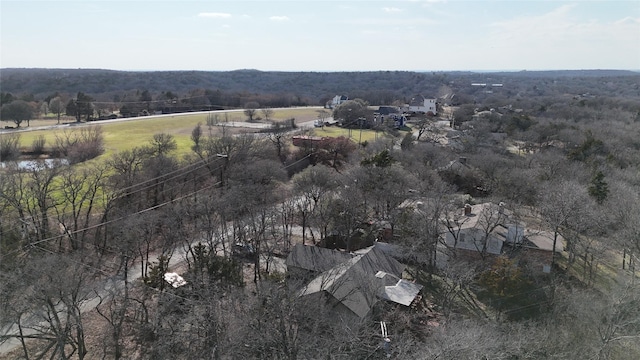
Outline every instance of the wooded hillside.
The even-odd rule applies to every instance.
[[[156,96],[164,92],[171,92],[183,95],[198,89],[218,90],[227,93],[280,94],[295,96],[304,99],[311,105],[321,105],[336,94],[347,95],[351,98],[362,98],[375,105],[390,104],[393,100],[409,98],[417,94],[433,97],[445,95],[439,93],[442,86],[453,86],[456,91],[467,89],[471,83],[509,83],[511,91],[517,91],[543,83],[565,88],[564,91],[579,93],[606,91],[606,80],[626,82],[637,81],[639,74],[629,71],[588,70],[582,71],[528,71],[508,73],[430,72],[385,71],[369,72],[267,72],[255,70],[242,70],[222,72],[189,71],[135,72],[83,69],[0,69],[1,90],[18,96],[30,94],[37,99],[42,99],[57,92],[72,94],[82,92],[102,101],[114,101],[115,95],[124,100],[125,94],[145,90]],[[601,85],[593,87],[593,83]]]

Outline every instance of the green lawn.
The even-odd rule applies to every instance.
[[[362,130],[358,129],[351,129],[351,130],[335,126],[329,126],[322,128],[314,128],[311,133],[315,136],[326,137],[337,137],[341,136],[348,137],[352,140],[357,143],[364,142],[371,142],[381,138],[386,135],[382,132],[373,130],[365,129]]]
[[[191,132],[198,123],[206,125],[208,114],[177,114],[170,116],[138,118],[117,122],[100,124],[104,134],[105,146],[105,157],[117,152],[148,144],[154,135],[161,132],[172,134],[175,138],[178,146],[177,153],[188,153],[192,144],[190,138]],[[19,132],[22,149],[28,149],[36,138],[43,135],[46,140],[46,146],[50,148],[55,142],[56,136],[62,136],[65,131],[79,131],[79,127],[68,126],[60,129],[50,130],[42,130]],[[308,121],[317,118],[320,107],[310,107],[308,108],[275,109],[270,120],[275,121],[284,121],[291,118],[295,118],[297,122]],[[228,111],[211,113],[217,115],[220,122],[231,121],[246,121],[246,117],[242,111]],[[44,120],[33,120],[31,126],[55,125],[55,121],[43,119]],[[262,117],[262,113],[258,111],[257,115]],[[236,127],[234,131],[243,131]]]

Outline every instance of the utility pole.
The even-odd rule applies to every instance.
[[[228,165],[228,154],[221,154],[219,153],[215,155],[219,158],[224,158],[224,165],[220,166],[220,188],[222,189],[224,185],[224,172],[226,169]]]

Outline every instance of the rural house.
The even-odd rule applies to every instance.
[[[437,115],[437,110],[436,99],[428,99],[421,95],[418,95],[412,98],[408,106],[408,112],[413,113],[421,113],[433,115]]]
[[[389,256],[375,246],[370,247],[350,253],[334,250],[324,249],[300,244],[295,246],[287,258],[286,263],[290,277],[301,276],[311,279],[299,290],[299,296],[317,296],[327,298],[338,313],[364,318],[378,301],[382,299],[407,306],[411,304],[423,286],[401,279],[405,266]]]
[[[333,109],[337,106],[342,104],[347,101],[348,101],[348,97],[344,95],[336,95],[333,99],[328,102],[327,107],[331,109]]]
[[[495,255],[501,254],[503,245],[508,237],[513,237],[522,236],[523,227],[517,224],[507,225],[510,220],[506,210],[502,204],[497,205],[492,203],[485,203],[476,205],[466,204],[464,208],[457,211],[453,214],[451,214],[443,221],[445,225],[445,242],[448,247],[454,249],[459,252],[470,254],[477,253],[483,256],[488,254]]]
[[[517,259],[520,265],[528,268],[533,272],[538,272],[547,273],[551,272],[551,265],[553,260],[554,242],[554,233],[549,231],[528,229],[523,229],[523,236],[519,237],[507,237],[506,245],[511,246],[513,253],[511,256]],[[561,254],[564,250],[564,238],[558,234],[556,243],[555,252]]]
[[[499,255],[505,252],[511,257],[516,259],[521,266],[527,267],[534,272],[550,273],[553,254],[554,235],[551,231],[528,229],[524,223],[515,220],[509,210],[505,209],[503,204],[484,203],[476,205],[467,205],[443,221],[445,225],[445,242],[447,246],[460,254],[472,257],[488,255]],[[561,253],[564,248],[564,239],[558,234],[555,253]]]

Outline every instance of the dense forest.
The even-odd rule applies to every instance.
[[[412,115],[405,126],[385,122],[374,125],[375,141],[339,137],[294,145],[292,136],[307,135],[306,130],[273,131],[262,136],[211,131],[213,122],[196,126],[191,133],[191,153],[178,156],[172,135],[158,132],[150,142],[109,156],[100,154],[105,133],[98,127],[81,128],[57,144],[60,160],[26,168],[8,161],[0,171],[0,358],[132,359],[640,359],[640,276],[636,270],[640,256],[640,74],[615,71],[488,73],[369,72],[360,73],[174,72],[129,73],[98,70],[2,69],[1,76],[4,107],[19,100],[38,108],[54,99],[74,100],[78,92],[114,108],[159,100],[170,91],[177,100],[203,95],[211,105],[241,107],[252,101],[265,106],[278,95],[292,101],[281,105],[320,105],[339,93],[356,100],[344,106],[401,104],[417,94],[439,99],[439,116]],[[302,244],[335,251],[353,260],[366,245],[385,246],[390,262],[403,264],[402,278],[421,289],[408,306],[364,295],[365,316],[340,311],[341,298],[327,290],[319,296],[304,295],[310,275],[287,272],[283,265]],[[14,133],[0,134],[0,152],[8,154],[25,147]],[[466,247],[465,222],[476,216],[474,246]],[[533,249],[535,237],[548,233],[553,249]],[[363,278],[350,279],[358,291],[369,292],[372,283]],[[534,232],[515,233],[514,242],[507,240],[514,223]],[[500,250],[493,252],[495,234],[504,228]],[[323,272],[335,287],[340,278],[330,271]],[[176,272],[184,281],[169,281],[164,275]],[[361,116],[374,119],[374,112],[367,108]],[[483,206],[488,212],[470,213]]]
[[[433,72],[386,71],[370,72],[266,72],[255,70],[242,70],[223,72],[188,71],[142,72],[77,69],[1,69],[0,80],[2,93],[9,93],[24,100],[48,100],[58,95],[71,99],[81,92],[117,108],[124,102],[181,99],[191,99],[195,102],[228,107],[241,107],[249,101],[257,101],[264,106],[323,105],[337,94],[363,99],[374,105],[388,105],[397,100],[406,102],[418,93],[428,97],[441,97],[453,92],[447,86],[453,87],[458,95],[479,93],[478,88],[471,88],[472,83],[501,83],[505,85],[502,95],[510,97],[535,95],[557,96],[569,93],[614,96],[638,96],[640,91],[637,84],[638,73],[629,71],[602,70],[580,71],[525,71],[509,73]]]

